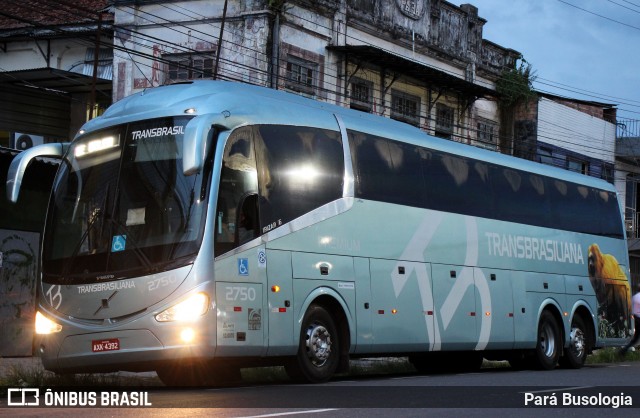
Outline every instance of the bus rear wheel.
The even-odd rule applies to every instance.
[[[302,322],[298,352],[295,358],[285,366],[287,373],[293,380],[314,383],[326,382],[334,375],[339,363],[340,344],[336,327],[332,316],[321,306],[312,304],[306,312]]]
[[[585,323],[581,316],[575,315],[572,320],[569,345],[560,360],[560,365],[566,368],[577,369],[582,367],[590,350],[590,335],[585,325]]]
[[[541,314],[538,326],[537,339],[534,358],[536,367],[543,370],[552,370],[557,366],[562,348],[560,328],[552,313],[546,310]]]

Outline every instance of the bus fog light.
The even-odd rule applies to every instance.
[[[58,324],[47,318],[38,311],[35,318],[35,333],[41,335],[45,335],[59,332],[62,330],[62,326]]]
[[[195,331],[190,328],[186,328],[181,331],[180,336],[181,340],[186,343],[189,343],[193,341],[195,337]]]
[[[209,297],[204,293],[197,293],[156,315],[155,319],[160,322],[179,321],[193,321],[206,313],[209,307]]]

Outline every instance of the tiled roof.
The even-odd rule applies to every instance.
[[[113,21],[113,14],[105,11],[111,0],[8,0],[2,2],[0,13],[0,31],[5,30],[51,26],[80,24],[93,22],[97,21],[97,11],[103,11],[103,21]]]

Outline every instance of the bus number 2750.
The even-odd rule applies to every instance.
[[[256,298],[256,292],[255,288],[242,286],[226,286],[225,289],[225,299],[229,301],[254,301]]]

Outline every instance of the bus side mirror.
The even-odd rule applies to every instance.
[[[183,164],[183,175],[188,176],[199,173],[203,168],[205,159],[212,145],[214,134],[210,134],[210,131],[215,128],[214,125],[221,125],[225,118],[224,114],[203,114],[195,117],[186,124],[183,140],[183,148],[182,152]]]
[[[69,143],[50,143],[36,146],[21,152],[12,159],[8,172],[6,181],[7,199],[13,203],[17,202],[22,181],[26,170],[30,162],[37,157],[48,157],[61,159],[68,149],[70,145]]]

